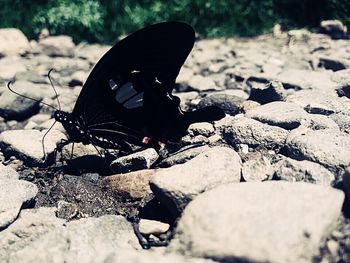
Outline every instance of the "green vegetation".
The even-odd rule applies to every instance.
[[[131,0],[35,0],[31,1],[21,0],[0,0],[0,27],[18,27],[30,38],[36,38],[43,28],[48,28],[51,34],[67,34],[73,36],[76,42],[84,41],[109,43],[115,41],[119,36],[127,34],[141,27],[161,21],[178,20],[187,22],[193,26],[199,34],[210,37],[217,36],[230,36],[234,35],[251,36],[269,31],[275,23],[281,23],[288,28],[295,27],[316,27],[322,19],[339,19],[350,25],[350,1],[346,0],[216,0],[145,0],[141,1]]]

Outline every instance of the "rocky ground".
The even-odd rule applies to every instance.
[[[182,109],[189,110],[208,105],[218,105],[226,111],[226,117],[214,123],[199,123],[191,125],[180,149],[167,148],[159,152],[152,149],[141,149],[130,155],[115,158],[115,153],[103,159],[92,146],[75,145],[72,157],[70,144],[59,153],[54,155],[57,143],[66,138],[64,129],[58,124],[46,135],[44,145],[48,159],[43,163],[42,137],[53,122],[51,108],[12,93],[5,87],[10,79],[14,90],[56,107],[57,103],[53,90],[46,75],[53,68],[52,77],[64,111],[71,111],[85,79],[93,66],[109,47],[84,44],[75,45],[68,36],[43,36],[39,41],[28,41],[19,30],[11,29],[0,29],[0,144],[1,148],[0,181],[0,262],[151,262],[156,260],[166,262],[350,262],[350,232],[349,209],[346,197],[350,185],[350,41],[345,39],[332,39],[330,35],[311,33],[305,30],[282,32],[276,29],[274,35],[265,35],[250,39],[214,39],[197,41],[177,80],[178,84],[174,93],[182,99]],[[140,241],[166,243],[165,247],[142,248],[133,227],[141,232]]]

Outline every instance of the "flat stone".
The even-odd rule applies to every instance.
[[[36,185],[27,181],[22,180],[2,179],[0,181],[0,230],[5,228],[13,222],[17,217],[22,207],[27,205],[34,200],[35,197],[38,192]]]
[[[288,153],[294,158],[300,160],[309,160],[323,165],[335,174],[340,174],[350,162],[350,135],[341,132],[337,130],[330,129],[324,130],[311,130],[303,128],[299,128],[292,131],[287,138],[286,145]]]
[[[224,94],[220,93],[216,93],[205,97],[198,102],[198,107],[201,108],[208,106],[215,106],[219,107],[227,113],[233,115],[237,114],[239,110],[240,105],[243,101],[243,99],[239,97],[232,95]]]
[[[0,164],[0,180],[7,179],[17,180],[19,179],[19,175],[15,170],[10,167],[6,166],[1,163]]]
[[[195,75],[189,80],[188,85],[194,89],[200,91],[207,91],[220,90],[220,89],[210,77],[206,77],[199,75]]]
[[[124,173],[126,172],[138,170],[150,168],[153,163],[157,160],[159,156],[157,152],[152,148],[148,148],[148,149],[125,156],[119,158],[113,161],[110,166],[111,170],[118,173]]]
[[[236,118],[233,117],[225,118],[216,123],[216,128],[221,131],[222,137],[232,145],[243,144],[247,144],[252,147],[260,146],[263,145],[267,147],[272,147],[284,145],[289,132],[286,130],[279,127],[268,125],[252,119],[240,116]]]
[[[263,88],[260,88],[260,86],[256,86],[252,84],[250,84],[251,86],[251,90],[250,94],[249,99],[250,100],[256,101],[262,104],[263,104],[274,101],[283,101],[290,92],[284,88],[282,83],[277,81],[270,81],[269,83],[265,84],[266,83],[264,80],[264,84]],[[252,78],[250,78],[246,81],[251,82],[252,82]]]
[[[211,135],[213,135],[215,130],[214,129],[213,125],[209,123],[205,122],[202,122],[198,123],[194,123],[189,126],[188,131],[188,132],[193,134],[194,135],[202,135],[208,137]]]
[[[337,124],[341,131],[346,132],[349,134],[350,134],[350,115],[345,115],[340,113],[337,113],[327,116],[331,119]]]
[[[296,160],[283,156],[279,156],[278,159],[274,163],[274,176],[279,179],[292,182],[301,181],[318,184],[326,186],[330,186],[335,179],[335,176],[328,170],[323,166],[317,163],[305,160],[301,161]]]
[[[224,185],[202,194],[189,204],[184,211],[182,216],[178,223],[175,236],[168,249],[195,256],[230,262],[236,260],[254,262],[310,262],[313,255],[317,254],[324,238],[329,235],[335,226],[340,215],[344,198],[344,192],[327,187],[305,183],[291,183],[280,181],[270,181],[268,182],[256,182]]]
[[[152,190],[155,194],[169,209],[172,213],[177,214],[183,210],[183,209],[194,197],[203,192],[216,187],[219,185],[231,182],[239,182],[241,174],[241,160],[238,154],[232,149],[225,147],[221,147],[217,146],[212,148],[189,161],[184,164],[176,165],[171,167],[158,170],[156,174],[152,176],[150,182]]]
[[[109,189],[118,193],[119,194],[123,194],[134,199],[141,199],[151,193],[151,190],[149,184],[150,177],[157,171],[153,169],[146,169],[148,170],[143,170],[122,174],[113,175],[109,176],[103,178],[103,182],[105,186]]]
[[[0,138],[0,146],[4,151],[17,156],[18,158],[22,160],[28,165],[39,165],[44,163],[43,159],[44,155],[42,145],[42,139],[46,131],[46,130],[41,131],[35,130],[8,130],[1,133]],[[51,155],[54,151],[57,145],[62,139],[66,139],[65,135],[59,131],[53,129],[46,135],[44,145],[47,156]]]
[[[183,147],[178,151],[170,155],[166,158],[162,160],[159,164],[156,165],[159,167],[167,167],[172,166],[176,164],[180,164],[184,163],[209,149],[209,146],[205,145],[197,147],[191,146],[187,147]]]
[[[70,57],[74,55],[74,50],[75,46],[73,41],[71,37],[69,36],[50,36],[46,38],[44,38],[39,40],[39,45],[41,48],[43,53],[49,56],[55,57],[56,56],[66,56]]]
[[[5,90],[0,97],[0,116],[8,120],[12,120],[14,119],[18,120],[22,120],[36,113],[39,109],[39,102],[37,101],[30,100],[16,94],[15,94],[8,90]],[[16,82],[16,88],[14,88],[16,91],[24,95],[32,97],[40,101],[44,98],[34,92],[36,90],[35,85],[29,82]]]
[[[243,163],[242,171],[242,175],[243,179],[247,182],[258,181],[265,181],[271,179],[273,175],[274,171],[269,159],[267,157],[260,155],[259,154],[256,158],[252,158],[248,160]]]
[[[350,102],[348,98],[344,97],[340,98],[334,94],[330,93],[326,93],[321,91],[309,90],[303,90],[297,92],[292,95],[288,96],[286,101],[297,104],[304,108],[308,113],[328,115],[335,113],[342,113],[350,116]]]
[[[142,219],[141,219],[139,223],[139,229],[142,234],[147,235],[153,234],[154,235],[159,235],[168,231],[170,227],[170,225],[159,221],[154,220]]]
[[[26,51],[27,51],[29,47],[29,43],[27,38],[25,36],[20,30],[13,28],[4,28],[0,29],[0,57],[14,55],[18,55],[22,54]]]

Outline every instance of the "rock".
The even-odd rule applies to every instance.
[[[70,222],[44,234],[33,240],[23,248],[8,255],[9,262],[24,262],[22,261],[32,262],[36,261],[43,262],[105,262],[109,260],[115,251],[133,251],[139,247],[131,225],[121,216],[106,215],[98,218],[88,218]]]
[[[6,153],[15,155],[20,159],[24,161],[28,165],[42,165],[45,160],[43,160],[44,155],[42,145],[42,139],[46,131],[46,130],[41,131],[35,130],[9,130],[1,133],[0,138],[0,146]],[[54,152],[57,143],[66,138],[63,133],[56,130],[52,130],[46,135],[44,145],[47,156],[49,156]],[[48,158],[46,161],[50,161]]]
[[[27,70],[29,71],[19,71],[15,74],[14,78],[16,82],[17,83],[21,81],[25,81],[37,84],[49,84],[49,80],[48,80],[47,76],[40,74],[36,71],[32,70]],[[32,92],[32,88],[31,88],[26,89],[30,92],[31,90]]]
[[[151,191],[149,184],[150,177],[157,171],[152,169],[150,170],[142,170],[128,173],[124,174],[120,174],[108,176],[103,178],[103,183],[107,188],[120,194],[124,194],[129,197],[133,199],[142,199],[152,192]]]
[[[247,182],[256,181],[265,181],[271,179],[272,179],[273,173],[274,171],[272,166],[268,158],[264,156],[260,155],[256,157],[248,160],[243,163],[242,171],[242,175],[243,179]]]
[[[195,123],[190,125],[188,129],[188,131],[190,134],[197,135],[202,135],[206,137],[210,137],[209,136],[214,134],[215,131],[213,125],[209,123],[205,122],[201,122],[199,123]]]
[[[334,121],[337,124],[341,131],[345,132],[349,134],[350,134],[350,115],[346,115],[339,113],[335,113],[328,116],[328,117]]]
[[[67,84],[72,87],[75,86],[82,86],[86,79],[87,79],[88,75],[89,74],[84,71],[78,71],[74,73],[73,73],[71,77],[71,81]]]
[[[208,150],[210,148],[206,145],[202,145],[204,146],[195,146],[183,147],[178,151],[168,156],[164,159],[160,161],[160,163],[156,166],[161,167],[168,167],[172,166],[176,164],[180,164],[184,163],[202,153]]]
[[[276,76],[276,79],[282,83],[284,87],[289,88],[293,87],[296,90],[304,89],[302,90],[313,89],[323,91],[321,90],[328,92],[334,90],[336,85],[331,79],[332,71],[317,71],[297,69],[286,69]]]
[[[133,153],[129,155],[121,157],[113,161],[110,166],[111,170],[115,172],[122,173],[138,170],[150,168],[153,163],[157,160],[159,156],[157,152],[152,148],[148,148],[148,149],[138,152]]]
[[[111,47],[112,46],[102,46],[98,44],[92,44],[87,45],[86,43],[82,43],[77,46],[76,51],[75,53],[77,57],[84,59],[93,64],[97,63],[100,59]]]
[[[204,77],[200,75],[195,75],[189,80],[188,85],[191,87],[195,90],[202,91],[207,91],[220,90],[220,89],[210,77]]]
[[[221,131],[222,137],[232,145],[243,144],[247,144],[251,147],[264,146],[273,148],[282,146],[285,142],[289,132],[286,130],[279,127],[267,125],[255,120],[244,117],[240,117],[234,118],[225,118],[216,123],[216,128]]]
[[[334,71],[338,71],[346,69],[350,67],[350,62],[345,59],[340,58],[336,57],[332,57],[326,56],[328,57],[319,57],[319,63],[318,67],[321,67],[325,69]]]
[[[233,115],[237,114],[239,110],[239,106],[242,101],[243,101],[242,98],[237,97],[237,96],[222,94],[214,94],[203,98],[199,103],[197,107],[202,108],[208,106],[215,106],[219,107],[227,113]]]
[[[142,219],[141,219],[139,223],[139,227],[140,233],[144,234],[145,235],[152,235],[150,234],[156,235],[156,236],[164,233],[168,231],[170,227],[170,225],[159,221],[154,220]]]
[[[0,60],[0,80],[4,80],[7,82],[14,78],[16,74],[17,74],[20,72],[24,72],[27,70],[26,65],[25,66],[22,60],[10,58],[5,57]]]
[[[74,54],[74,50],[75,46],[71,37],[67,36],[50,36],[46,38],[44,38],[39,40],[39,44],[42,48],[42,52],[47,55],[53,57],[59,56],[66,57],[72,57]]]
[[[329,35],[333,38],[336,39],[344,38],[347,32],[347,28],[348,27],[344,26],[342,22],[338,20],[323,20],[325,21],[321,21],[320,28],[320,32]]]
[[[286,97],[289,92],[285,90],[281,82],[275,81],[270,81],[270,82],[264,85],[264,88],[260,88],[260,86],[256,86],[252,85],[251,88],[250,97],[249,95],[249,100],[256,101],[262,104],[263,104],[274,101],[281,101],[285,100]],[[246,81],[250,82],[252,78],[250,78]]]
[[[338,125],[330,119],[322,115],[316,114],[309,114],[299,105],[294,103],[284,102],[272,102],[267,104],[257,107],[247,112],[246,116],[259,121],[263,123],[280,127],[286,129],[290,130],[294,129],[298,127],[302,124],[307,125],[313,129],[338,129]]]
[[[20,93],[24,95],[32,97],[39,101],[34,101],[23,97],[13,93],[11,91],[7,90],[2,93],[0,97],[0,116],[1,116],[8,120],[14,119],[18,120],[22,120],[36,113],[40,109],[39,103],[43,98],[43,97],[35,93],[35,85],[29,82],[16,82],[16,86],[15,90]]]
[[[333,229],[341,212],[344,196],[343,192],[327,187],[304,183],[291,183],[280,181],[272,182],[256,182],[224,185],[202,194],[189,204],[184,211],[182,216],[178,223],[175,236],[168,249],[172,251],[176,251],[199,257],[211,258],[220,261],[230,262],[236,260],[254,262],[311,262],[312,256],[316,254],[323,240]]]
[[[176,79],[176,84],[177,82],[178,89],[183,90],[183,91],[188,89],[189,87],[189,83],[193,77],[194,75],[194,74],[193,70],[187,67],[182,67],[180,70],[178,77]]]
[[[25,36],[20,30],[13,28],[1,28],[0,31],[0,58],[4,56],[19,55],[23,54],[24,53],[28,50],[29,46],[29,44],[28,40]]]
[[[287,150],[290,156],[298,160],[309,160],[320,164],[324,166],[332,172],[337,175],[341,174],[344,169],[350,162],[350,135],[341,132],[337,130],[330,129],[324,130],[309,130],[301,127],[292,131],[287,138],[286,145]]]
[[[169,209],[173,214],[177,214],[183,210],[187,203],[191,201],[194,197],[203,192],[216,187],[219,185],[231,182],[240,182],[241,164],[241,160],[237,153],[232,149],[225,147],[214,147],[183,164],[175,165],[171,167],[158,170],[156,174],[151,177],[150,185],[152,190],[155,194]]]
[[[303,109],[302,107],[297,104],[284,102],[273,102],[257,107],[247,112],[245,116],[259,121],[263,123],[268,123],[266,124],[277,126],[286,129],[290,130],[296,128],[300,125],[302,120],[306,118],[307,113]]]
[[[275,178],[292,182],[299,181],[303,181],[305,182],[318,184],[326,186],[330,186],[335,179],[334,175],[324,167],[320,164],[304,160],[300,161],[296,160],[286,157],[279,155],[274,163],[274,170],[275,170],[274,174]]]
[[[64,218],[65,219],[70,220],[74,218],[78,215],[78,209],[77,205],[61,200],[59,202],[58,200],[57,207],[56,216],[60,218]]]
[[[22,207],[28,206],[34,199],[38,192],[37,186],[32,183],[22,180],[5,179],[1,179],[0,182],[0,230],[1,230],[9,226],[17,217]]]
[[[3,261],[8,262],[10,258],[11,254],[21,250],[26,247],[41,236],[61,226],[65,221],[56,217],[54,208],[42,207],[35,209],[26,209],[21,211],[17,220],[13,223],[7,228],[0,232],[0,257]]]
[[[17,180],[19,179],[19,175],[15,170],[10,167],[6,166],[1,163],[0,164],[0,180],[7,179]]]
[[[329,115],[335,113],[342,113],[350,116],[350,101],[345,97],[340,98],[337,96],[329,93],[311,90],[304,90],[295,93],[295,94],[288,96],[286,101],[297,104],[304,108],[308,113],[316,114]]]
[[[190,109],[192,105],[192,101],[197,99],[199,93],[195,91],[192,91],[188,92],[184,92],[173,94],[180,98],[181,101],[180,104],[181,109],[185,110],[189,110]]]

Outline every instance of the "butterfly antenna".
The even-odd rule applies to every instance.
[[[45,149],[44,142],[46,136],[53,127],[57,121],[55,120],[54,122],[50,127],[45,133],[43,136],[41,141],[43,150],[43,160],[46,160],[46,153]]]
[[[58,105],[59,110],[61,110],[61,107],[60,102],[58,96],[58,94],[54,86],[50,75],[53,70],[53,68],[49,70],[48,75],[47,75],[51,85],[55,93]]]
[[[47,106],[53,109],[57,110],[58,109],[53,106],[48,104],[37,99],[32,98],[22,94],[15,91],[11,88],[12,81],[9,81],[7,85],[8,89],[13,93],[17,95],[25,98],[28,99],[35,101],[39,103]]]

